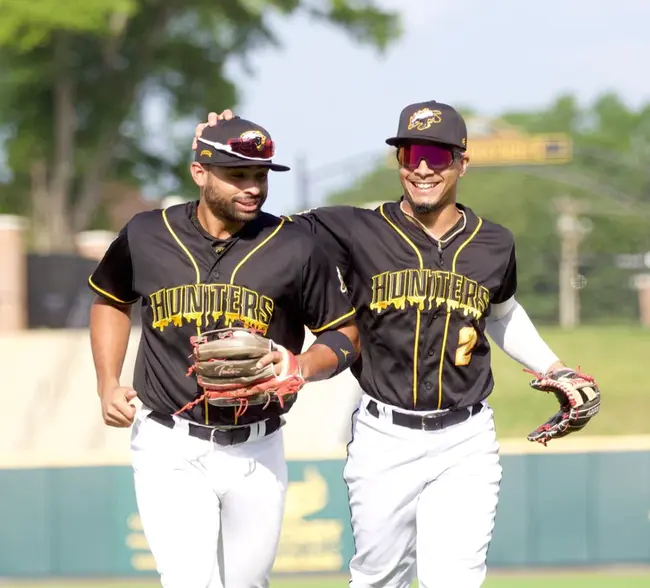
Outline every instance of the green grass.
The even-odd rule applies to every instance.
[[[596,572],[588,573],[535,573],[500,574],[495,573],[487,579],[482,588],[547,588],[551,586],[555,588],[650,588],[650,573],[619,573],[607,571]],[[153,588],[160,585],[153,582],[105,581],[77,581],[30,583],[12,582],[4,583],[0,580],[2,588],[89,588]],[[348,584],[346,578],[336,579],[308,579],[302,578],[294,580],[276,580],[271,582],[271,588],[346,588]]]
[[[627,326],[598,326],[594,327],[581,327],[575,330],[563,330],[556,328],[538,328],[541,334],[558,356],[571,367],[579,367],[596,378],[603,396],[601,411],[589,424],[582,433],[592,435],[625,435],[650,434],[650,392],[648,384],[650,341],[650,329]],[[522,438],[553,414],[558,407],[555,397],[533,391],[528,385],[531,375],[523,372],[521,366],[492,345],[495,388],[489,400],[494,409],[497,431],[500,438]]]

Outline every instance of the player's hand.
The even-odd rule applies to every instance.
[[[218,114],[215,112],[210,112],[208,116],[208,121],[204,123],[200,123],[196,126],[195,131],[195,135],[193,139],[192,145],[192,149],[196,150],[198,146],[198,139],[202,134],[203,130],[208,126],[215,126],[218,120],[231,120],[234,116],[233,112],[229,109],[225,109],[222,113]]]
[[[112,427],[125,428],[129,427],[133,424],[136,412],[136,407],[130,402],[136,397],[137,393],[131,388],[118,386],[100,391],[102,414],[105,424]]]
[[[292,353],[285,349],[277,351],[273,351],[265,355],[257,362],[256,366],[258,369],[262,369],[268,365],[273,364],[274,369],[276,376],[282,379],[294,375],[300,375],[301,371],[301,366],[297,357]]]

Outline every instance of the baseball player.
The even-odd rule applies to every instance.
[[[235,118],[205,130],[189,170],[201,193],[198,201],[135,215],[120,232],[88,281],[98,296],[91,310],[91,342],[104,421],[111,427],[132,427],[131,446],[137,503],[144,530],[164,588],[266,588],[279,539],[287,479],[281,426],[304,382],[328,378],[349,367],[358,354],[358,332],[354,323],[355,310],[342,288],[335,269],[312,234],[287,220],[260,211],[267,197],[269,169],[280,172],[290,169],[273,161],[275,146],[267,130],[251,121]],[[142,330],[132,389],[119,380],[129,337],[131,312],[136,303],[140,307]],[[302,354],[306,325],[316,336],[315,342]],[[139,412],[130,402],[137,396],[143,403]]]
[[[567,368],[543,340],[516,299],[517,273],[514,238],[510,230],[483,218],[457,201],[458,184],[468,168],[466,123],[460,114],[449,105],[432,101],[407,105],[400,114],[397,134],[385,141],[395,148],[403,196],[372,210],[342,206],[319,208],[288,218],[318,235],[336,263],[355,308],[362,341],[360,358],[350,368],[364,392],[353,418],[353,428],[344,475],[348,487],[355,552],[350,563],[351,587],[409,587],[416,575],[422,588],[478,588],[486,578],[486,557],[493,530],[502,474],[492,411],[487,399],[494,387],[487,334],[506,353],[536,374],[530,386],[555,393],[561,405],[557,413],[527,437],[544,443],[580,429],[599,411],[600,391],[591,377]],[[218,125],[233,114],[226,111],[197,126],[197,134],[207,125]]]

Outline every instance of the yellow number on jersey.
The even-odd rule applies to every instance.
[[[465,366],[469,364],[471,359],[471,353],[478,341],[478,336],[476,330],[471,326],[466,326],[461,328],[459,332],[458,345],[455,357],[455,366]]]

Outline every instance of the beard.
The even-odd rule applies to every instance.
[[[218,218],[233,222],[248,222],[257,218],[266,199],[266,194],[261,194],[257,199],[257,206],[255,210],[247,211],[239,209],[237,205],[237,201],[251,200],[244,197],[238,197],[230,198],[219,194],[213,187],[208,185],[203,188],[203,199],[206,205],[213,215]]]
[[[448,192],[442,195],[441,199],[434,201],[429,201],[417,202],[413,199],[408,190],[404,190],[404,196],[414,214],[419,215],[424,215],[441,211],[453,201],[453,195]]]
[[[413,213],[419,216],[424,216],[432,214],[437,214],[456,202],[456,188],[455,184],[451,185],[447,183],[438,185],[444,191],[440,192],[437,186],[434,192],[424,197],[419,195],[417,189],[415,189],[415,194],[411,193],[412,182],[402,178],[403,195],[405,200],[409,205]]]

